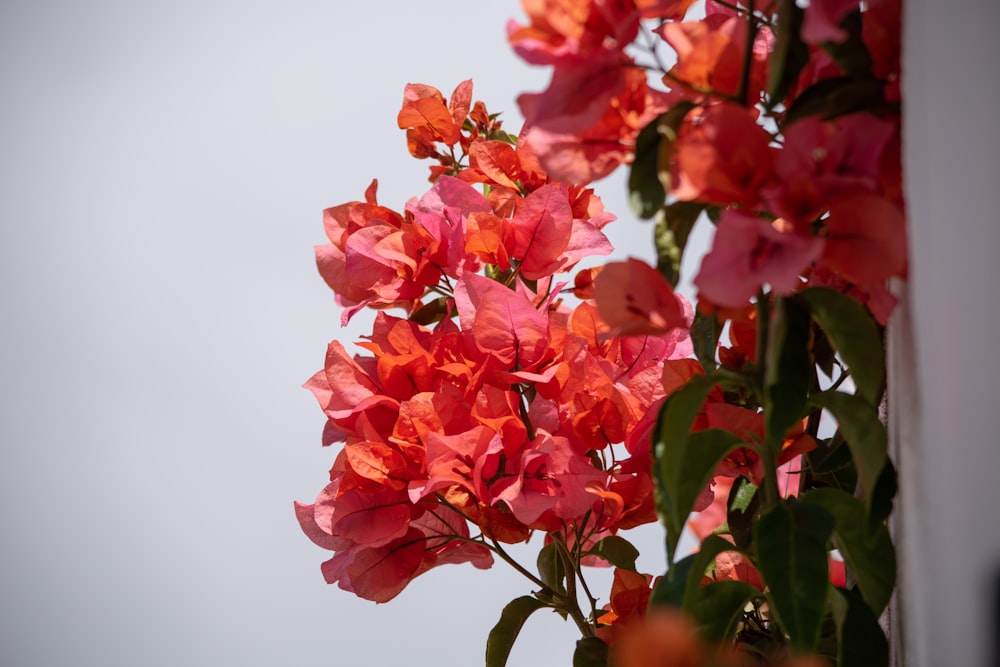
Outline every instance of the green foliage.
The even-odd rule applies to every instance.
[[[722,325],[714,315],[706,315],[696,312],[691,330],[692,341],[695,353],[706,372],[710,374],[715,372],[716,366],[715,356]]]
[[[865,307],[853,298],[829,288],[813,287],[802,291],[793,298],[806,304],[812,316],[848,367],[860,394],[875,404],[880,396],[885,379],[885,364],[882,340],[875,322]]]
[[[812,367],[808,347],[810,332],[810,320],[808,311],[792,299],[777,299],[768,342],[765,376],[765,391],[766,445],[775,451],[780,449],[785,431],[801,419],[806,406]]]
[[[813,490],[802,496],[802,502],[817,504],[834,517],[834,546],[840,551],[855,579],[862,596],[874,614],[879,615],[888,603],[895,583],[896,566],[895,551],[887,529],[882,523],[869,531],[864,504],[849,494],[838,489],[827,488]]]
[[[800,36],[804,13],[794,0],[779,0],[775,38],[775,46],[769,60],[767,89],[768,95],[768,108],[772,109],[784,99],[788,91],[797,80],[799,75],[809,60],[809,49]]]
[[[726,580],[709,583],[701,588],[699,593],[685,609],[695,621],[707,641],[721,642],[732,636],[735,628],[742,617],[747,603],[763,594],[747,582]]]
[[[786,113],[784,122],[786,126],[806,117],[815,116],[827,120],[852,113],[879,109],[884,103],[882,84],[874,79],[856,79],[845,76],[824,79],[812,85],[798,96]]]
[[[745,477],[739,477],[733,483],[727,503],[727,527],[737,549],[746,551],[752,546],[752,534],[757,512],[760,506],[760,497],[757,491],[757,487]]]
[[[573,657],[573,667],[605,667],[608,663],[608,646],[599,637],[586,637],[577,641]]]
[[[617,568],[635,571],[635,562],[640,552],[627,540],[615,534],[601,539],[588,553],[600,557]]]
[[[670,171],[669,167],[678,130],[688,112],[696,106],[691,101],[682,101],[656,118],[640,131],[636,139],[634,159],[628,182],[631,206],[635,214],[642,219],[650,219],[663,206],[667,192],[670,188]]]
[[[888,460],[887,449],[887,434],[875,410],[868,402],[858,396],[835,391],[824,391],[811,397],[812,405],[828,410],[838,421],[840,431],[851,452],[859,478],[861,492],[867,507],[872,507],[875,487],[880,475]]]
[[[505,667],[508,658],[513,645],[520,631],[530,614],[548,605],[532,596],[521,596],[508,603],[503,610],[498,622],[490,632],[487,640],[486,651],[486,667]]]
[[[673,564],[654,586],[650,600],[650,607],[664,607],[679,608],[683,607],[684,599],[687,589],[689,575],[693,570],[697,554],[693,554],[682,559]]]
[[[715,382],[706,376],[695,376],[683,387],[675,392],[664,405],[653,439],[654,475],[656,480],[658,512],[667,532],[668,562],[673,563],[677,544],[685,522],[693,507],[697,497],[709,482],[716,467],[731,450],[748,444],[733,433],[719,429],[711,429],[690,433],[691,427],[705,397]]]
[[[789,498],[777,504],[761,517],[757,525],[754,537],[758,558],[758,567],[768,587],[768,595],[773,613],[786,633],[793,648],[801,652],[811,652],[816,646],[830,588],[828,573],[828,543],[835,524],[834,518],[821,505],[801,502]]]
[[[678,201],[662,208],[656,218],[654,230],[654,242],[657,258],[657,267],[672,286],[677,286],[683,254],[689,237],[700,215],[706,209],[703,204]]]
[[[836,624],[838,651],[837,667],[887,667],[889,663],[889,645],[877,617],[857,592],[836,588],[831,599],[834,619]]]

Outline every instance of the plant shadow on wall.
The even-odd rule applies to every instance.
[[[336,340],[328,346],[325,367],[307,382],[328,418],[322,443],[339,445],[328,483],[313,504],[295,504],[304,533],[334,556],[321,566],[326,581],[374,602],[388,602],[424,571],[451,562],[486,568],[501,560],[526,578],[526,592],[504,608],[485,648],[488,667],[504,666],[519,630],[534,611],[550,608],[580,628],[573,665],[887,665],[889,644],[878,622],[895,586],[895,551],[886,526],[897,485],[877,407],[886,391],[882,331],[895,302],[886,280],[905,276],[907,259],[900,167],[899,0],[847,1],[707,2],[705,18],[687,18],[689,1],[524,2],[529,23],[508,25],[509,42],[528,63],[552,66],[550,87],[517,100],[527,123],[515,137],[473,95],[472,81],[461,82],[448,99],[429,85],[407,85],[398,119],[412,157],[430,160],[430,189],[398,211],[378,204],[376,182],[357,200],[325,211],[326,244],[316,247],[317,266],[349,319],[364,307],[380,310],[355,356]],[[612,251],[602,229],[616,219],[587,184],[630,164],[629,188],[635,216],[652,221],[657,267],[633,259],[575,272],[579,260]],[[694,280],[699,296],[694,307],[675,292],[687,236],[701,215],[716,224],[715,239]],[[665,527],[667,567],[661,577],[635,572],[637,551],[622,534],[657,519]],[[507,550],[539,531],[545,535],[535,563],[517,562]],[[604,595],[587,584],[588,567],[614,567],[613,588]],[[682,557],[676,547],[685,528],[702,540],[698,552]],[[663,65],[666,48],[676,52],[676,65]]]

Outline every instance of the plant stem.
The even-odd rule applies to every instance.
[[[737,98],[742,105],[749,106],[747,99],[752,61],[753,61],[753,48],[757,30],[758,29],[757,22],[754,16],[754,0],[747,0],[747,38],[742,65],[739,90],[737,94]]]

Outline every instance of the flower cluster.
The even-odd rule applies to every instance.
[[[328,418],[323,443],[344,443],[331,470],[331,480],[313,505],[296,505],[304,531],[319,545],[336,553],[322,568],[326,579],[365,598],[383,602],[397,595],[414,577],[438,564],[464,562],[488,568],[496,544],[525,541],[532,531],[544,531],[584,550],[619,530],[654,520],[648,432],[636,427],[650,419],[665,396],[662,379],[664,361],[690,355],[691,306],[670,291],[656,293],[640,280],[622,284],[615,275],[655,270],[637,261],[611,265],[595,277],[591,270],[571,288],[554,280],[586,256],[605,254],[612,249],[601,228],[613,219],[591,190],[551,181],[507,140],[487,138],[497,125],[478,104],[467,120],[452,116],[435,88],[408,85],[400,115],[413,155],[437,157],[443,164],[432,167],[433,187],[399,213],[377,204],[374,183],[363,201],[327,209],[324,219],[330,243],[316,248],[320,271],[350,315],[363,307],[403,307],[410,319],[378,312],[372,333],[360,344],[369,354],[351,356],[337,340],[330,344],[324,369],[307,382]],[[452,95],[452,109],[469,109],[454,100],[472,92],[467,81]],[[571,290],[584,299],[571,309],[559,295]],[[635,336],[615,337],[611,327],[631,327]],[[602,295],[603,310],[587,296]],[[463,166],[455,148],[471,161]]]
[[[701,308],[740,309],[767,284],[777,294],[790,294],[806,284],[829,286],[856,296],[883,325],[896,302],[884,285],[888,278],[906,276],[906,251],[900,171],[899,82],[899,0],[868,1],[862,25],[858,1],[815,0],[804,9],[771,2],[735,3],[707,0],[705,18],[687,19],[691,1],[605,2],[598,0],[563,0],[548,3],[522,2],[531,24],[508,24],[508,37],[515,51],[529,63],[553,66],[552,80],[545,92],[521,95],[519,103],[526,120],[525,138],[544,167],[556,178],[586,183],[607,175],[622,163],[650,161],[659,172],[658,199],[698,203],[718,217],[718,236],[695,279]],[[676,64],[668,68],[660,60],[659,47],[669,47],[676,55]],[[640,131],[651,126],[651,138],[668,137],[650,152]],[[658,72],[666,89],[651,87],[647,71]],[[643,19],[659,20],[648,27]]]
[[[487,641],[487,666],[502,667],[526,616],[546,606],[573,620],[581,632],[573,664],[632,667],[653,656],[663,664],[888,664],[888,644],[878,622],[895,586],[895,551],[886,526],[897,485],[877,407],[886,388],[881,330],[896,303],[886,284],[908,271],[900,167],[899,0],[707,0],[699,19],[690,0],[521,0],[529,22],[507,24],[508,40],[526,62],[553,67],[548,89],[518,98],[526,124],[515,138],[462,82],[448,98],[431,85],[407,85],[398,119],[412,157],[430,160],[430,189],[399,212],[378,203],[376,181],[360,200],[329,208],[323,218],[329,243],[316,247],[317,267],[349,319],[363,308],[378,309],[372,332],[353,356],[336,340],[329,345],[325,367],[307,382],[328,418],[323,444],[339,444],[329,483],[313,504],[295,504],[301,527],[316,544],[334,554],[321,568],[327,581],[378,603],[397,596],[414,577],[440,564],[467,562],[486,569],[499,557],[529,579],[535,590],[510,602]],[[579,261],[612,252],[603,228],[614,219],[587,185],[628,164],[631,202],[639,218],[655,218],[656,268],[634,259],[576,271]],[[658,579],[635,571],[637,551],[618,532],[659,519],[666,531],[668,571]],[[693,281],[699,295],[695,309],[674,291],[688,237],[698,218],[715,224],[715,238]],[[581,565],[615,565],[609,600],[600,610]],[[545,533],[535,571],[516,562],[503,547]],[[702,540],[698,552],[681,558],[677,548],[684,530]],[[668,67],[659,51],[670,49],[677,61]]]

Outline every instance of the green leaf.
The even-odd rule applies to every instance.
[[[740,581],[720,581],[710,583],[701,588],[698,596],[686,610],[694,619],[706,640],[713,642],[720,642],[731,639],[737,623],[742,616],[747,603],[756,598],[763,597],[762,593],[750,584]]]
[[[489,633],[486,649],[486,667],[505,667],[508,658],[513,645],[520,631],[528,617],[537,610],[548,605],[531,596],[520,596],[506,605],[498,622]]]
[[[809,60],[809,49],[800,36],[804,13],[794,0],[779,0],[774,48],[768,64],[768,108],[772,109],[783,101],[789,89],[798,79],[800,73]]]
[[[692,554],[673,564],[654,586],[650,600],[650,607],[661,607],[682,608],[684,599],[687,589],[687,582],[693,567],[697,554]]]
[[[823,507],[789,498],[776,505],[760,518],[754,534],[758,568],[768,587],[772,610],[796,651],[811,652],[816,645],[830,587],[828,579],[828,543],[834,527],[834,519]]]
[[[871,78],[872,59],[863,39],[862,28],[862,12],[858,10],[847,14],[841,22],[839,27],[847,33],[847,38],[840,42],[827,42],[820,44],[820,48],[827,53],[836,64],[847,74],[857,79]]]
[[[833,516],[835,522],[834,531],[834,544],[840,550],[848,567],[852,573],[864,599],[877,617],[888,603],[895,585],[896,567],[895,551],[887,528],[881,524],[869,531],[864,504],[846,492],[836,489],[824,488],[811,491],[801,497],[802,503],[814,503],[822,507]]]
[[[737,548],[744,551],[750,548],[752,541],[752,534],[754,523],[754,519],[759,507],[759,496],[756,486],[745,477],[740,476],[736,479],[732,485],[727,503],[727,524],[731,535]]]
[[[898,490],[896,471],[891,459],[887,459],[886,464],[879,476],[872,494],[871,506],[869,510],[869,526],[873,527],[885,521],[891,513],[893,508],[893,500]]]
[[[689,433],[695,418],[715,380],[706,376],[695,376],[668,398],[662,410],[653,439],[654,468],[657,493],[657,508],[667,533],[668,562],[673,563],[677,544],[685,523],[697,497],[708,483],[716,467],[728,453],[738,446],[746,446],[746,442],[734,434],[720,429],[712,429]]]
[[[628,185],[632,210],[641,219],[650,219],[663,206],[669,186],[669,167],[678,130],[686,115],[696,105],[684,100],[659,116],[642,129],[637,136],[635,146],[635,155],[630,172]],[[666,180],[661,176],[665,165],[667,170]]]
[[[566,575],[565,567],[563,561],[560,556],[556,542],[551,542],[540,550],[536,562],[540,577],[543,582],[553,590],[558,593],[565,593],[565,588],[564,583]]]
[[[678,103],[656,119],[656,124],[661,138],[659,143],[657,159],[657,173],[664,191],[669,192],[672,188],[671,178],[674,149],[680,127],[688,113],[699,105],[691,101],[685,100]]]
[[[809,354],[810,320],[808,311],[793,299],[780,298],[775,305],[766,355],[765,386],[766,445],[776,453],[780,451],[786,430],[802,418],[806,405],[812,370],[812,362]]]
[[[876,484],[887,461],[887,438],[884,426],[880,422],[875,408],[861,397],[836,391],[826,391],[813,395],[809,401],[815,406],[827,409],[838,421],[840,431],[853,457],[866,507],[871,508]]]
[[[663,206],[666,196],[663,186],[659,180],[657,163],[661,136],[657,127],[658,119],[654,119],[638,133],[635,143],[635,156],[631,167],[628,184],[630,205],[635,215],[642,219],[652,218]]]
[[[866,308],[854,298],[828,288],[812,287],[802,291],[794,298],[807,304],[813,318],[824,332],[850,370],[851,374],[860,394],[874,404],[880,396],[885,378],[885,362],[883,344],[877,325]]]
[[[826,120],[856,112],[879,109],[884,103],[882,82],[872,79],[857,79],[845,76],[824,79],[809,87],[796,98],[786,113],[783,126],[787,126],[805,117],[816,116]]]
[[[668,554],[668,562],[673,563],[674,552],[686,515],[680,521],[675,518],[682,511],[676,507],[673,467],[678,452],[685,448],[690,429],[709,391],[716,382],[707,376],[694,376],[682,387],[671,394],[660,411],[652,439],[653,475],[655,484],[657,512],[667,531],[666,543]]]
[[[606,667],[608,663],[609,648],[607,644],[598,637],[591,636],[581,639],[576,642],[576,646],[573,657],[573,667]]]
[[[889,663],[889,648],[887,639],[875,615],[856,592],[836,588],[831,600],[833,609],[833,615],[837,628],[839,651],[838,667],[887,667]]]
[[[716,350],[722,326],[714,314],[706,315],[696,312],[690,332],[695,353],[698,359],[709,375],[716,371]]]
[[[663,208],[657,216],[654,231],[654,244],[657,255],[657,268],[675,288],[679,278],[682,259],[686,244],[700,214],[705,208],[704,204],[683,201],[679,201]]]
[[[626,570],[635,571],[635,562],[640,552],[626,539],[616,535],[612,535],[601,539],[588,553],[604,559],[617,568]]]
[[[440,320],[448,313],[448,298],[442,296],[425,304],[412,314],[409,319],[414,322],[421,325],[428,325]]]

